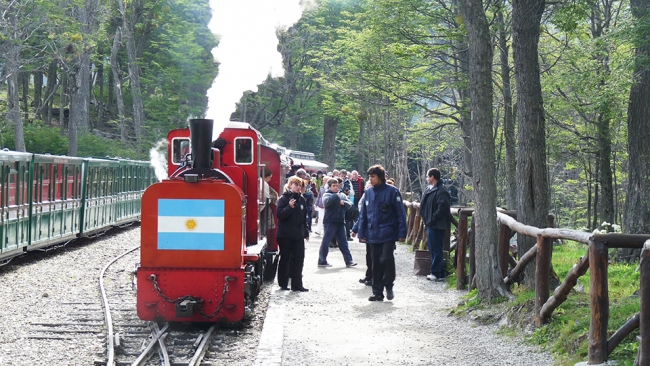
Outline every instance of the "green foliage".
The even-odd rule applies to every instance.
[[[66,138],[61,136],[59,128],[45,126],[35,123],[33,124],[28,124],[24,126],[24,138],[27,152],[41,154],[66,155],[68,151],[68,142]],[[15,150],[14,137],[14,131],[11,127],[2,133],[0,140],[1,147],[11,150]]]
[[[139,158],[136,151],[131,147],[125,147],[113,140],[107,139],[91,134],[87,134],[80,137],[79,140],[78,156],[87,157],[97,157],[101,158],[106,157],[115,157],[133,159],[137,159]]]

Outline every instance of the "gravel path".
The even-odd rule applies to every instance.
[[[328,259],[333,268],[317,268],[319,236],[313,236],[307,246],[303,282],[310,292],[304,293],[280,291],[277,285],[273,286],[268,313],[256,364],[311,365],[373,365],[377,364],[398,365],[550,365],[554,363],[551,355],[520,343],[502,339],[496,335],[497,325],[486,326],[448,315],[451,309],[465,292],[445,289],[446,284],[428,281],[423,277],[413,275],[413,255],[405,245],[399,245],[396,254],[397,279],[394,288],[395,300],[370,303],[367,298],[371,295],[371,289],[357,282],[365,273],[365,246],[357,241],[350,243],[351,253],[360,266],[346,269],[341,253],[337,249],[331,250]],[[281,355],[270,351],[280,343],[265,334],[282,334],[283,346]],[[273,314],[284,319],[271,323],[268,318]]]

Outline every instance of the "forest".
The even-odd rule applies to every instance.
[[[476,205],[477,182],[485,167],[493,167],[485,181],[494,181],[494,204],[516,210],[526,194],[525,173],[534,179],[534,196],[543,202],[538,211],[555,215],[555,226],[587,230],[602,229],[629,232],[649,232],[647,184],[649,153],[643,139],[648,133],[648,53],[649,41],[648,0],[612,1],[579,0],[554,2],[535,1],[359,0],[315,0],[293,27],[277,30],[285,76],[263,80],[256,91],[245,91],[234,113],[235,119],[250,123],[269,140],[289,148],[314,152],[317,158],[331,166],[364,172],[371,164],[382,163],[404,192],[412,193],[415,200],[424,187],[424,172],[430,167],[440,167],[447,183],[459,187],[461,205]],[[220,39],[209,30],[210,8],[209,0],[15,0],[3,3],[0,25],[0,115],[0,145],[12,150],[80,156],[116,156],[147,159],[149,149],[171,129],[185,126],[188,117],[206,117],[207,92],[220,67],[211,52]],[[538,170],[523,172],[528,158]]]

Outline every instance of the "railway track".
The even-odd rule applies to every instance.
[[[132,248],[116,257],[103,259],[106,264],[101,270],[101,283],[99,292],[88,291],[78,298],[64,298],[57,306],[56,316],[32,318],[27,324],[29,330],[27,337],[39,347],[49,348],[53,341],[69,344],[96,344],[97,353],[89,358],[96,365],[200,365],[204,366],[230,364],[242,365],[251,364],[259,338],[258,327],[264,315],[265,305],[261,308],[254,307],[254,320],[232,325],[194,324],[168,324],[143,321],[137,317],[136,304],[136,295],[133,285],[133,268],[138,259],[138,248]],[[88,352],[85,359],[80,358],[77,364],[88,364]],[[74,286],[75,276],[71,276],[70,286]]]

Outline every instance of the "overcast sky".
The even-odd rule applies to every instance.
[[[277,49],[278,40],[275,33],[278,27],[288,28],[299,20],[302,15],[301,0],[210,0],[212,11],[211,30],[220,37],[219,46],[213,50],[214,57],[220,62],[219,73],[208,93],[209,100],[206,118],[215,120],[214,137],[218,136],[243,94],[247,90],[257,91],[257,85],[262,83],[270,73],[274,77],[283,76],[282,58]]]

